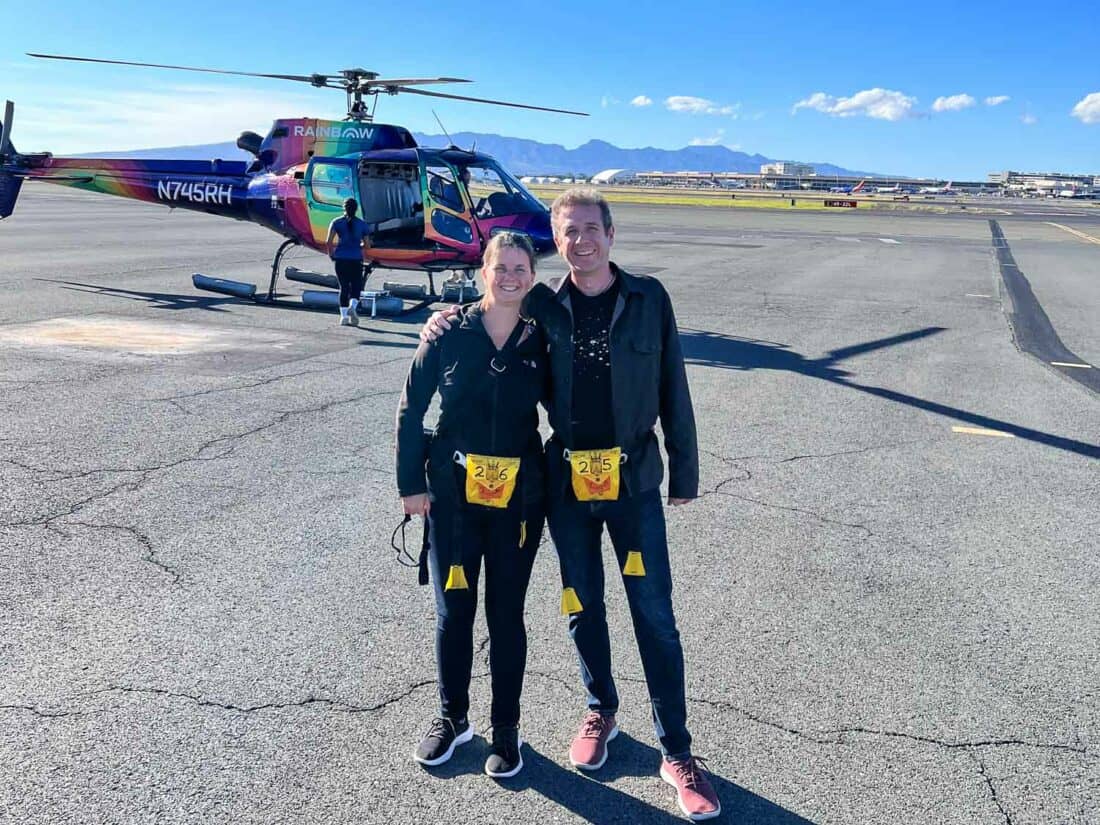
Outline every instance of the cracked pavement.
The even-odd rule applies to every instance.
[[[339,329],[326,314],[256,306],[193,291],[191,271],[264,282],[273,238],[257,228],[76,193],[28,193],[0,228],[0,330],[59,317],[190,325],[222,344],[184,354],[0,343],[0,822],[622,822],[683,822],[664,783],[630,619],[610,561],[608,603],[623,728],[606,768],[589,777],[571,769],[565,753],[585,703],[559,603],[560,578],[544,535],[527,603],[529,656],[523,708],[526,771],[500,785],[483,776],[490,694],[485,620],[476,625],[471,718],[479,734],[440,770],[421,771],[408,755],[436,711],[432,595],[392,559],[388,535],[399,519],[392,479],[393,411],[416,340],[416,321],[367,321],[360,330]],[[701,442],[701,500],[667,513],[693,745],[713,770],[729,823],[1094,823],[1100,806],[1100,624],[1097,614],[1100,464],[1074,446],[1100,443],[1100,400],[1016,351],[999,300],[970,300],[965,293],[998,294],[985,222],[934,217],[735,214],[618,206],[617,260],[626,267],[661,267],[682,329]],[[1041,298],[1058,295],[1044,263],[1085,271],[1096,261],[1056,231],[1001,220]],[[1017,439],[979,438],[951,432],[969,414],[1017,428]],[[831,234],[851,234],[849,217],[867,222],[866,232],[903,239],[897,246],[832,243]],[[33,238],[45,231],[58,250],[46,257]],[[1100,309],[1100,287],[1075,299]],[[539,275],[559,275],[559,264],[546,260]],[[49,230],[63,214],[72,235]],[[145,239],[140,250],[124,247],[136,231]],[[1073,326],[1077,352],[1090,348]]]

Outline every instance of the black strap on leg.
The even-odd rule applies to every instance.
[[[421,549],[418,560],[418,584],[421,586],[429,584],[429,572],[428,559],[430,542],[428,525],[425,516],[425,521],[423,533]]]

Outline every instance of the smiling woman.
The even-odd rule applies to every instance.
[[[485,610],[489,630],[492,683],[492,747],[484,771],[495,778],[513,776],[523,768],[519,731],[520,697],[526,659],[524,601],[543,524],[544,498],[543,447],[539,436],[537,406],[543,396],[547,373],[546,346],[539,327],[521,315],[522,302],[534,283],[536,256],[528,236],[506,231],[493,236],[486,248],[482,273],[486,288],[482,301],[461,311],[451,329],[434,342],[419,344],[397,412],[397,482],[406,521],[416,514],[425,517],[426,542],[420,558],[421,582],[434,581],[437,616],[436,655],[440,689],[440,711],[412,755],[419,764],[433,766],[448,761],[456,747],[472,739],[474,729],[468,719],[472,656],[472,632],[482,559],[485,567]],[[436,391],[441,398],[439,423],[426,435],[423,418]]]

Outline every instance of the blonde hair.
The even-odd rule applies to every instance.
[[[592,187],[572,187],[564,192],[555,199],[551,206],[551,223],[556,235],[559,216],[562,210],[568,207],[579,206],[598,206],[600,210],[604,229],[607,233],[612,227],[613,223],[609,204],[605,197],[596,189]]]
[[[492,236],[485,248],[483,256],[483,263],[487,264],[491,257],[499,254],[501,250],[507,248],[518,249],[527,255],[529,262],[530,269],[533,273],[536,268],[536,255],[534,247],[529,237],[523,233],[508,231],[503,231]]]

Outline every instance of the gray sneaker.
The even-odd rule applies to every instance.
[[[486,774],[491,777],[501,779],[515,776],[522,770],[523,766],[521,747],[523,743],[517,727],[507,726],[494,726],[492,730],[492,741],[490,754],[486,761],[484,768]]]
[[[359,327],[360,317],[357,311],[357,300],[352,300],[349,304],[348,311],[349,325]]]
[[[474,734],[474,730],[467,720],[452,720],[445,717],[440,717],[433,720],[429,730],[413,753],[414,761],[426,766],[436,766],[444,763],[450,759],[456,747],[470,741]]]

